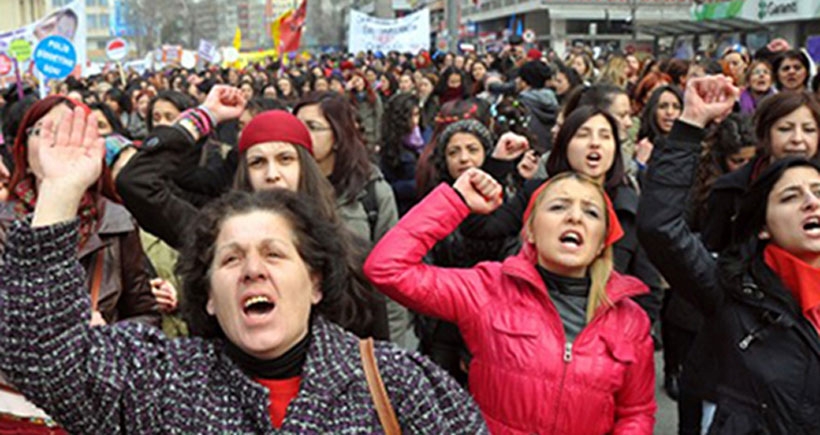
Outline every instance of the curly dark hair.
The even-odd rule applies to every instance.
[[[418,110],[419,104],[418,98],[412,94],[397,94],[388,100],[387,106],[384,112],[382,124],[382,140],[383,144],[382,155],[382,160],[385,166],[391,169],[395,170],[400,166],[399,157],[403,146],[402,139],[414,130],[411,121],[414,110]]]
[[[224,332],[215,317],[207,314],[206,305],[209,298],[211,269],[216,247],[215,243],[226,220],[232,217],[258,211],[267,211],[285,218],[293,230],[297,251],[311,272],[321,275],[322,300],[313,307],[311,316],[320,315],[361,336],[366,335],[373,321],[373,315],[368,306],[373,297],[372,289],[358,267],[357,253],[352,248],[350,236],[339,221],[330,221],[322,217],[311,199],[282,189],[254,193],[233,191],[208,204],[202,211],[183,248],[175,270],[182,281],[181,313],[188,325],[191,335],[206,338],[225,338]]]
[[[707,200],[712,189],[713,184],[721,176],[730,172],[726,162],[727,158],[737,153],[744,147],[755,147],[756,139],[751,121],[748,117],[733,113],[718,125],[709,131],[704,141],[705,144],[692,193],[692,219],[695,224],[703,223],[708,219]]]

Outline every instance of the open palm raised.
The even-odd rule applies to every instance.
[[[105,148],[104,140],[99,133],[96,113],[87,114],[82,108],[77,107],[60,121],[59,125],[55,126],[55,121],[51,119],[45,120],[40,131],[40,145],[37,150],[42,172],[43,180],[59,184],[65,189],[70,190],[74,193],[82,193],[99,178],[102,171],[103,159]]]

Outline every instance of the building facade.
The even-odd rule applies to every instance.
[[[47,8],[47,4],[46,0],[0,0],[0,28],[0,32],[12,30],[23,26],[45,16]]]

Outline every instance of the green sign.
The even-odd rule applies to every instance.
[[[703,4],[693,7],[693,13],[695,21],[712,20],[733,18],[739,15],[744,5],[745,0],[729,0]]]
[[[11,56],[21,62],[28,60],[32,54],[32,46],[30,42],[24,39],[18,39],[13,41],[12,41],[9,47],[9,52]]]

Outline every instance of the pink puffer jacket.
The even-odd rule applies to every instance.
[[[441,185],[403,218],[375,247],[364,266],[365,273],[382,292],[407,307],[457,324],[473,357],[469,374],[469,387],[481,409],[491,431],[496,434],[652,434],[656,409],[653,349],[647,316],[629,297],[648,292],[646,286],[636,279],[613,273],[606,291],[613,305],[603,308],[572,343],[567,343],[559,315],[535,266],[536,258],[532,245],[526,245],[519,254],[504,261],[482,263],[471,269],[439,268],[422,263],[422,258],[433,245],[456,229],[470,211],[452,187]]]

